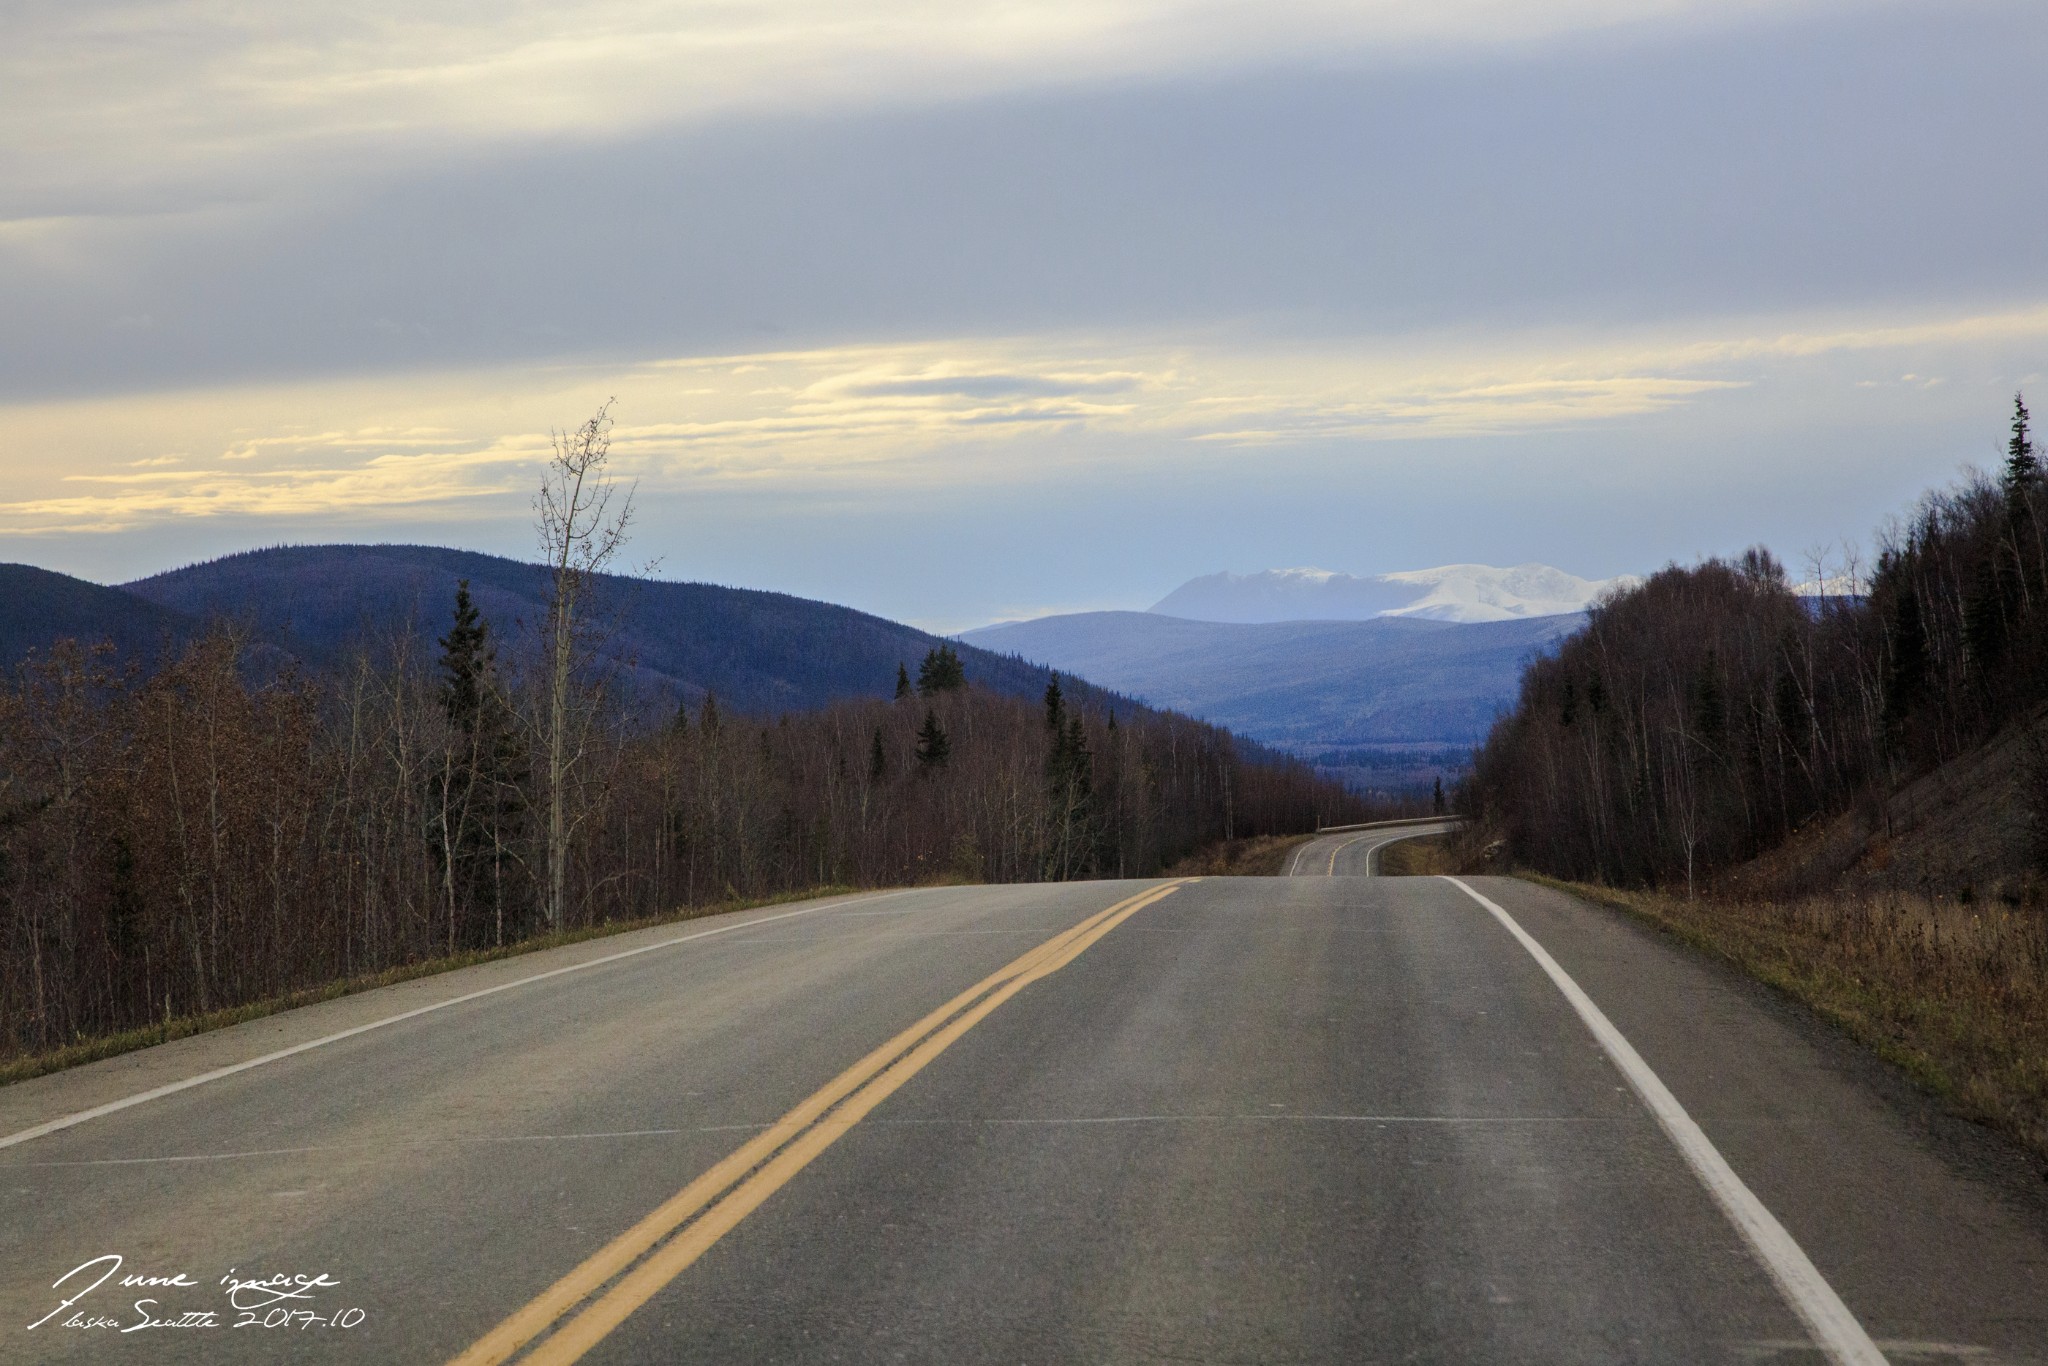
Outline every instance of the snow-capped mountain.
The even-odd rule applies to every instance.
[[[1629,579],[1587,580],[1546,565],[1532,563],[1508,568],[1465,564],[1363,577],[1314,568],[1269,570],[1245,575],[1220,573],[1189,580],[1149,609],[1153,613],[1203,621],[1243,623],[1319,620],[1362,620],[1384,616],[1407,616],[1458,622],[1485,622],[1558,615],[1583,611],[1605,591],[1634,581]]]

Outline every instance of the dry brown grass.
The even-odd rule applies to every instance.
[[[1266,836],[1229,841],[1204,847],[1168,868],[1163,875],[1167,877],[1205,876],[1278,876],[1284,873],[1287,862],[1298,847],[1316,837],[1312,835]]]
[[[1377,870],[1383,876],[1419,876],[1487,874],[1505,871],[1500,863],[1501,847],[1489,841],[1485,833],[1476,827],[1467,826],[1447,834],[1400,841],[1383,847],[1377,855]]]
[[[1400,841],[1383,847],[1377,853],[1377,871],[1384,876],[1431,876],[1478,871],[1466,866],[1467,857],[1452,836],[1439,835]]]
[[[1538,881],[1635,915],[1727,960],[1808,1005],[1889,1059],[1967,1118],[1995,1126],[2048,1156],[2048,919],[2037,910],[1907,893],[1836,893],[1777,901],[1695,900],[1659,893],[1628,892],[1534,877]]]

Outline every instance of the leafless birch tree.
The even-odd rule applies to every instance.
[[[545,828],[543,914],[550,929],[560,929],[567,920],[567,872],[577,815],[572,809],[575,782],[588,734],[590,698],[578,696],[594,652],[589,648],[592,619],[587,600],[595,577],[605,571],[623,547],[631,519],[633,489],[621,493],[609,467],[612,399],[573,432],[553,434],[553,452],[534,504],[542,554],[552,576],[543,630],[545,700],[539,717],[545,766],[544,784]]]

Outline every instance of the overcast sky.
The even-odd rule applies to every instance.
[[[255,6],[222,0],[27,0],[10,8],[0,79],[0,555],[109,581],[277,541],[416,540],[523,555],[546,436],[617,395],[617,461],[640,485],[634,556],[665,575],[795,591],[946,629],[1045,610],[1146,605],[1195,573],[1299,565],[1372,573],[1452,562],[1547,562],[1595,578],[1768,542],[1797,567],[1813,547],[1862,542],[1923,488],[1997,459],[2012,392],[2048,372],[2048,5],[1957,0],[1417,0],[1150,2],[383,0]]]

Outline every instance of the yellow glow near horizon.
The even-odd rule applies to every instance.
[[[654,361],[618,367],[538,367],[136,395],[0,408],[11,500],[0,504],[0,535],[105,532],[184,518],[451,517],[498,514],[523,506],[548,450],[550,428],[571,426],[616,395],[616,464],[652,490],[774,484],[809,491],[855,483],[912,489],[1041,481],[1108,464],[1157,468],[1234,458],[1242,450],[1488,435],[1568,428],[1666,411],[1745,384],[1773,367],[1819,356],[2023,342],[2048,337],[2048,306],[1998,314],[1797,328],[1761,325],[1695,338],[1499,338],[1486,350],[1446,340],[1397,348],[1387,342],[1235,348],[1209,342],[1055,337],[964,339]]]

